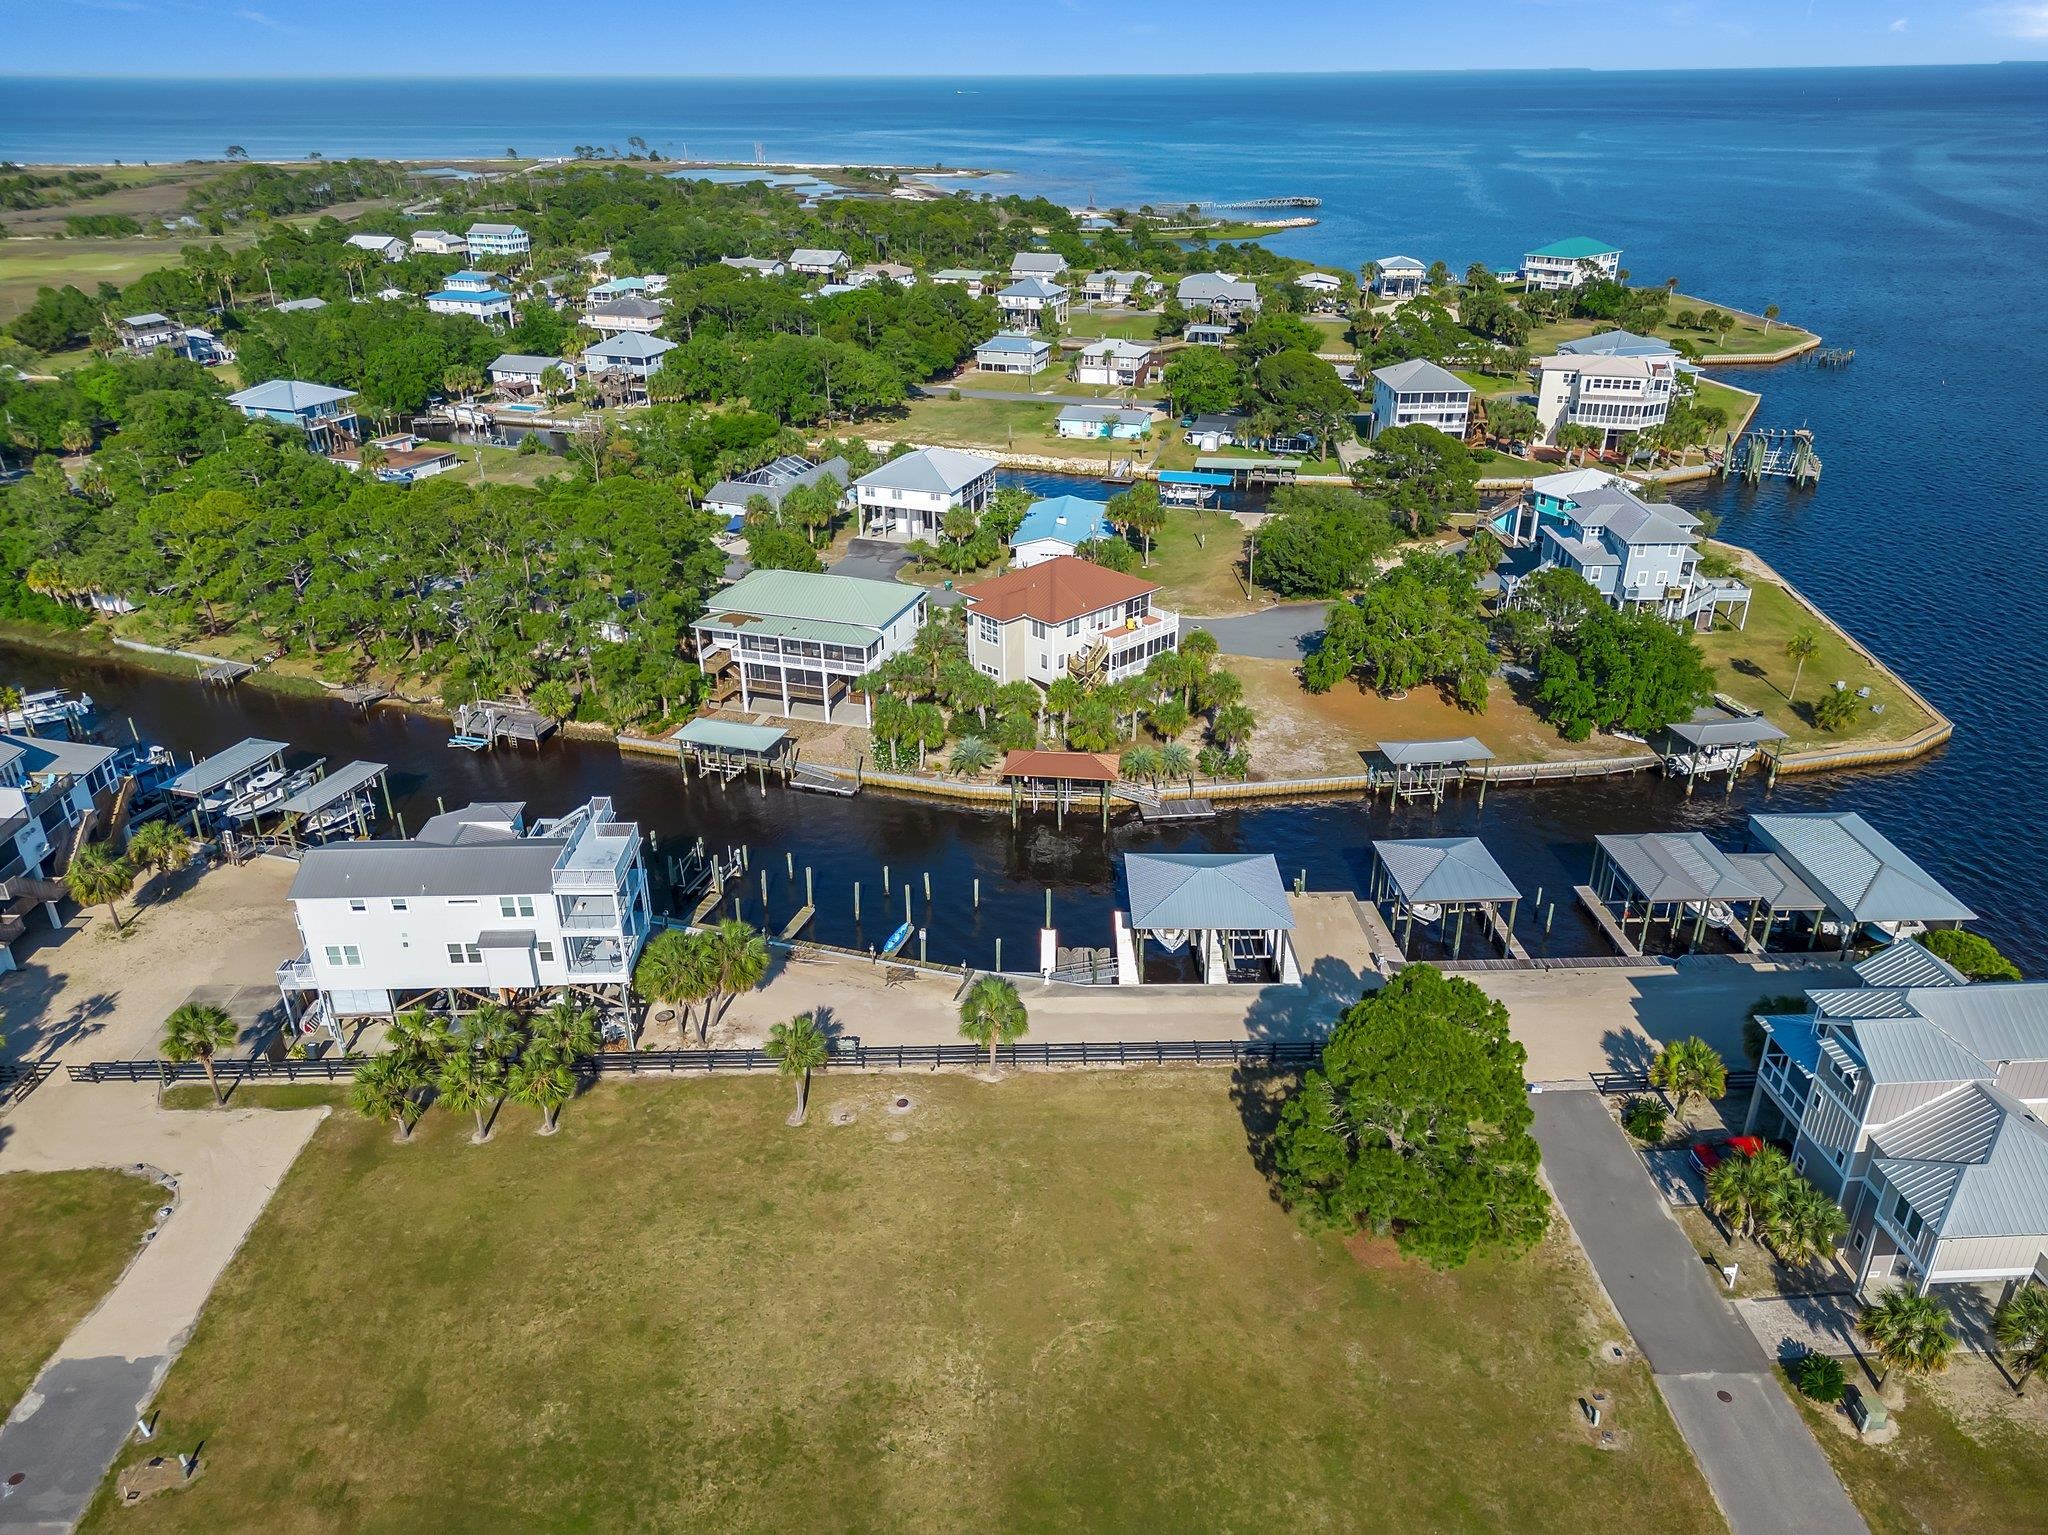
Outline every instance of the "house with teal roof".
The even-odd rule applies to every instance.
[[[1104,503],[1077,496],[1064,495],[1035,501],[1010,539],[1013,568],[1026,568],[1060,556],[1074,554],[1080,545],[1109,536]]]
[[[1617,280],[1621,254],[1620,248],[1592,238],[1580,236],[1566,239],[1529,251],[1523,259],[1521,275],[1530,290],[1553,291],[1576,287],[1593,280]]]

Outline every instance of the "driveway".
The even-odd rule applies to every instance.
[[[1327,602],[1280,604],[1250,615],[1210,618],[1189,615],[1184,622],[1191,627],[1206,630],[1215,637],[1223,654],[1295,661],[1315,648],[1326,626]]]
[[[1640,1159],[1595,1092],[1560,1090],[1536,1095],[1534,1129],[1549,1180],[1603,1286],[1635,1338],[1735,1535],[1861,1535],[1867,1528],[1796,1409],[1784,1393],[1754,1335],[1714,1287],[1714,1278],[1666,1210]]]

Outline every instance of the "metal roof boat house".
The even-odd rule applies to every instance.
[[[862,694],[855,710],[851,682],[911,646],[927,612],[927,593],[906,585],[834,575],[758,569],[713,596],[692,629],[699,664],[712,682],[714,704],[736,701],[744,712],[763,711],[839,723],[871,724],[871,702]]]
[[[1417,798],[1429,798],[1433,805],[1440,805],[1447,787],[1480,770],[1495,757],[1493,751],[1473,736],[1443,740],[1387,741],[1375,743],[1368,757],[1369,793],[1385,786],[1392,802]]]
[[[1901,1281],[1923,1292],[1934,1285],[2010,1286],[2048,1278],[2048,987],[2041,983],[1972,983],[1911,939],[1880,951],[1855,967],[1860,985],[1811,991],[1805,1013],[1760,1016],[1767,1039],[1743,1130],[1791,1140],[1794,1165],[1838,1201],[1849,1218],[1848,1254],[1860,1287]]]
[[[1415,929],[1436,930],[1443,955],[1455,960],[1461,957],[1467,917],[1473,916],[1506,957],[1523,957],[1512,932],[1521,894],[1478,838],[1464,837],[1374,840],[1374,864],[1369,890],[1372,903],[1387,910],[1389,930],[1394,933],[1404,955],[1412,955]]]
[[[306,851],[288,895],[306,950],[279,968],[278,982],[300,1033],[325,1028],[339,1041],[343,1018],[393,1014],[416,1003],[462,1012],[482,1002],[574,994],[601,1006],[621,1025],[629,1025],[631,969],[651,929],[652,916],[639,827],[615,819],[610,799],[596,797],[565,816],[527,826],[519,804],[476,804],[429,818],[415,838],[341,842]]]
[[[1814,814],[1756,814],[1749,819],[1750,837],[1755,844],[1777,855],[1823,902],[1829,924],[1840,929],[1845,952],[1860,929],[1881,941],[1910,936],[1936,924],[1951,926],[1974,919],[1975,913],[1855,811]]]
[[[1117,980],[1120,985],[1190,982],[1201,984],[1299,984],[1302,976],[1290,934],[1297,923],[1275,860],[1271,854],[1130,854],[1123,856],[1128,906],[1114,913]],[[1155,961],[1148,962],[1147,941],[1160,951]]]

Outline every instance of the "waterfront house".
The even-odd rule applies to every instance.
[[[147,355],[166,347],[184,351],[186,331],[181,323],[156,311],[118,318],[114,326],[115,336],[124,350],[137,355]]]
[[[1376,296],[1391,299],[1407,299],[1418,295],[1426,285],[1427,268],[1423,262],[1403,255],[1394,255],[1376,261],[1377,272],[1370,289]]]
[[[842,487],[849,476],[849,465],[843,457],[835,456],[818,463],[798,455],[784,455],[759,468],[718,482],[702,496],[702,509],[727,518],[743,517],[755,500],[764,500],[778,512],[790,491],[833,477]]]
[[[1145,409],[1076,404],[1063,407],[1054,419],[1058,437],[1073,439],[1109,439],[1121,441],[1135,440],[1149,433],[1152,420],[1151,412]]]
[[[466,254],[473,259],[512,258],[522,257],[530,253],[531,245],[528,233],[518,226],[501,223],[484,222],[471,225],[465,236]]]
[[[345,242],[347,246],[362,250],[387,262],[395,262],[404,258],[407,253],[407,242],[400,237],[384,234],[360,233],[349,236]]]
[[[989,280],[993,274],[989,271],[980,269],[946,268],[931,274],[930,281],[936,284],[960,286],[968,292],[969,296],[977,299],[983,297],[990,285]]]
[[[605,337],[586,348],[582,355],[582,366],[586,374],[613,373],[643,381],[656,370],[665,354],[675,349],[676,343],[659,337],[633,332],[619,332]]]
[[[823,573],[757,569],[711,597],[692,630],[698,664],[711,681],[715,702],[736,702],[739,710],[862,724],[871,722],[871,701],[861,694],[858,711],[851,708],[854,681],[910,647],[926,616],[928,599],[923,589],[891,581],[874,581]]]
[[[1296,285],[1319,296],[1331,296],[1340,292],[1344,286],[1342,280],[1330,273],[1319,271],[1311,271],[1299,275],[1294,280]]]
[[[876,262],[854,269],[848,276],[848,282],[857,287],[880,281],[890,281],[904,287],[914,286],[917,280],[913,268],[900,263],[886,262]]]
[[[598,304],[628,298],[657,298],[667,290],[669,280],[665,274],[619,276],[591,286],[585,296],[587,303]]]
[[[1589,356],[1562,354],[1537,359],[1531,367],[1537,390],[1536,409],[1544,442],[1554,444],[1558,429],[1566,424],[1591,427],[1604,433],[1601,447],[1614,448],[1629,434],[1660,425],[1667,419],[1677,379],[1677,358],[1633,355]]]
[[[1045,686],[1066,675],[1089,683],[1117,681],[1140,673],[1154,656],[1178,647],[1179,614],[1153,604],[1159,585],[1136,574],[1122,574],[1068,554],[1047,559],[961,589],[966,606],[968,659],[978,670],[1002,683],[1026,680]]]
[[[411,236],[411,249],[414,254],[449,255],[463,256],[467,254],[467,242],[463,236],[441,230],[428,229],[414,231]]]
[[[281,313],[314,312],[328,307],[325,299],[316,296],[285,300],[277,303],[273,307],[274,312]]]
[[[1191,314],[1204,314],[1214,323],[1236,326],[1259,311],[1260,301],[1255,285],[1250,281],[1219,272],[1193,274],[1183,277],[1176,287],[1176,300]]]
[[[352,1017],[389,1015],[413,1005],[472,1007],[487,1001],[573,995],[628,1008],[630,972],[653,926],[648,881],[638,825],[616,819],[610,799],[595,797],[563,817],[526,824],[522,804],[477,804],[429,817],[414,838],[343,841],[307,849],[287,895],[305,947],[278,969],[279,985],[302,1028]]]
[[[1296,921],[1274,855],[1242,853],[1198,854],[1127,853],[1123,856],[1127,905],[1114,913],[1113,941],[1119,985],[1143,985],[1153,962],[1147,951],[1148,939],[1159,948],[1155,983],[1244,984],[1300,984],[1302,972],[1290,937]]]
[[[1230,326],[1206,323],[1194,323],[1186,326],[1183,332],[1183,339],[1188,345],[1222,347],[1227,343],[1233,332]]]
[[[1088,302],[1126,304],[1136,299],[1151,279],[1150,274],[1139,270],[1104,269],[1089,274],[1084,278],[1081,289],[1083,299]]]
[[[1184,422],[1183,441],[1203,451],[1212,453],[1222,447],[1246,445],[1248,435],[1248,418],[1243,412],[1219,412],[1197,415]]]
[[[493,386],[504,393],[513,395],[538,394],[542,389],[541,376],[550,368],[560,369],[569,385],[573,386],[576,376],[575,364],[568,359],[552,356],[507,353],[499,356],[488,366],[488,376]]]
[[[1031,275],[1019,278],[999,291],[996,298],[1005,323],[1014,328],[1036,331],[1047,319],[1064,326],[1069,316],[1069,294],[1065,287],[1046,278]]]
[[[512,295],[493,286],[487,274],[466,272],[452,275],[441,289],[426,296],[425,303],[429,312],[469,317],[490,325],[509,325],[516,321],[515,302]]]
[[[1039,337],[1012,331],[1001,331],[976,347],[975,360],[977,369],[984,372],[1011,374],[1034,375],[1049,366],[1052,348],[1050,342]]]
[[[1838,1201],[1849,1219],[1848,1253],[1860,1289],[1892,1282],[1924,1291],[1937,1284],[2009,1285],[2048,1275],[2048,998],[2048,983],[1973,983],[1918,944],[1907,940],[1879,950],[1855,967],[1858,984],[1808,991],[1805,1011],[1759,1016],[1766,1038],[1744,1131],[1792,1142],[1794,1166]]]
[[[889,461],[856,480],[848,493],[857,508],[860,530],[866,536],[903,540],[937,538],[944,513],[957,507],[979,514],[994,493],[997,462],[981,455],[950,448],[922,448]]]
[[[1552,291],[1576,287],[1593,280],[1616,280],[1619,268],[1620,249],[1591,238],[1573,237],[1528,252],[1523,259],[1520,275],[1531,290]]]
[[[792,251],[787,263],[787,270],[800,275],[833,277],[845,271],[851,263],[845,252],[837,249],[798,248]]]
[[[1413,359],[1373,370],[1373,402],[1371,436],[1376,438],[1382,431],[1417,424],[1430,426],[1452,437],[1463,439],[1469,426],[1474,389],[1452,372],[1428,360]]]
[[[585,310],[582,318],[585,326],[605,336],[626,332],[650,334],[657,330],[665,317],[665,305],[659,301],[643,297],[629,296],[607,302],[593,304]]]
[[[788,267],[784,261],[777,259],[758,258],[747,256],[728,256],[720,258],[721,265],[753,275],[764,277],[779,277],[787,273]]]
[[[1670,621],[1708,624],[1717,613],[1746,616],[1751,589],[1739,580],[1702,577],[1699,572],[1698,517],[1675,504],[1643,502],[1622,479],[1600,470],[1581,470],[1538,479],[1520,501],[1494,521],[1494,528],[1511,548],[1526,552],[1508,567],[1522,576],[1547,567],[1567,568],[1585,579],[1612,605],[1620,609],[1649,608]]]
[[[1609,329],[1593,335],[1559,342],[1557,348],[1558,354],[1585,357],[1636,357],[1677,360],[1681,356],[1673,344],[1661,338],[1644,336],[1621,329]]]
[[[1061,278],[1067,270],[1068,264],[1065,258],[1055,253],[1039,251],[1022,251],[1014,254],[1011,266],[1011,275],[1013,279],[1036,277],[1051,281]]]
[[[1025,569],[1057,557],[1074,554],[1080,545],[1112,535],[1105,520],[1106,503],[1070,495],[1063,495],[1033,502],[1010,541],[1011,569]]]
[[[459,467],[459,454],[454,446],[421,438],[411,433],[395,433],[372,439],[368,445],[379,450],[382,459],[374,471],[374,478],[387,483],[408,484]],[[363,468],[363,448],[349,445],[327,453],[328,459],[354,472]]]
[[[1079,383],[1115,387],[1136,387],[1156,380],[1158,374],[1154,348],[1143,343],[1116,339],[1095,341],[1081,349],[1076,363],[1075,378]]]
[[[56,887],[30,888],[29,882],[49,879],[58,859],[70,853],[89,814],[111,811],[119,778],[119,754],[116,748],[61,738],[49,739],[18,733],[0,734],[0,904],[0,972],[15,968],[10,945],[23,932],[23,921],[38,903],[53,929],[63,926],[58,903],[62,891]]]
[[[226,402],[251,420],[268,421],[303,431],[309,448],[322,454],[354,441],[360,435],[353,391],[296,380],[271,380],[230,394]]]

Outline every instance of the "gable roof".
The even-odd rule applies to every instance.
[[[1831,913],[1849,921],[1968,921],[1976,915],[1942,885],[1854,811],[1812,814],[1755,814],[1749,819],[1752,836],[1780,854],[1803,880],[1828,901]]]
[[[299,413],[322,405],[354,399],[355,391],[296,380],[283,379],[270,381],[243,389],[228,396],[228,403],[246,409]]]
[[[477,222],[468,227],[468,236],[473,237],[479,234],[490,236],[517,236],[526,233],[521,227],[512,224],[488,222]]]
[[[1290,929],[1296,924],[1272,854],[1164,854],[1132,853],[1124,855],[1124,871],[1129,897],[1132,928],[1151,932],[1171,929],[1232,930]]]
[[[834,266],[847,263],[849,259],[845,252],[837,249],[809,248],[796,248],[791,252],[788,262],[792,265]]]
[[[1050,342],[1045,339],[1016,332],[999,332],[977,345],[976,352],[1009,353],[1036,353],[1042,351],[1050,352]]]
[[[1906,988],[1967,985],[1967,977],[1913,938],[1890,944],[1855,964],[1853,970],[1866,986]]]
[[[1458,392],[1470,396],[1475,393],[1473,387],[1436,363],[1421,359],[1412,359],[1403,362],[1375,369],[1371,375],[1397,393],[1428,391]]]
[[[1580,236],[1563,239],[1529,251],[1526,255],[1566,260],[1583,260],[1609,254],[1619,254],[1619,247],[1587,237]]]
[[[1152,358],[1155,348],[1142,343],[1120,339],[1102,339],[1083,347],[1079,354],[1082,361],[1120,361],[1134,363]]]
[[[1736,870],[1727,857],[1701,833],[1657,833],[1596,836],[1596,845],[1639,894],[1649,901],[1751,900],[1761,893]]]
[[[18,759],[27,773],[55,772],[84,777],[118,754],[118,749],[86,741],[38,737],[23,733],[0,734],[0,761],[11,762]]]
[[[676,343],[650,334],[630,332],[621,332],[594,343],[585,349],[583,356],[587,359],[593,355],[625,361],[650,361],[675,348]]]
[[[502,372],[539,374],[550,367],[562,367],[566,372],[568,364],[560,357],[505,353],[493,360],[487,371],[494,373]]]
[[[1116,407],[1076,404],[1062,407],[1056,417],[1056,421],[1072,421],[1098,424],[1112,422],[1120,426],[1148,427],[1152,421],[1150,411],[1133,407]]]
[[[1032,274],[1057,275],[1065,271],[1068,264],[1065,258],[1053,252],[1033,251],[1024,251],[1014,254],[1011,265],[1012,274]]]
[[[1031,505],[1009,542],[1013,548],[1037,541],[1056,540],[1071,547],[1105,536],[1105,503],[1071,495],[1063,495],[1037,501]]]
[[[2040,1236],[2048,1233],[2048,1127],[2026,1106],[1995,1087],[1973,1083],[1920,1108],[1873,1136],[1873,1166],[1945,1240],[1971,1237]]]
[[[948,495],[956,493],[997,468],[997,461],[980,455],[949,448],[933,447],[920,449],[885,463],[856,480],[856,487],[905,490]]]
[[[666,315],[666,306],[661,302],[637,296],[629,296],[607,302],[590,305],[586,312],[586,318],[599,323],[611,319],[658,319]]]
[[[1212,302],[1225,299],[1242,301],[1256,298],[1256,288],[1253,283],[1218,272],[1192,274],[1183,277],[1177,286],[1176,295],[1180,301]]]
[[[972,612],[1003,622],[1026,617],[1045,623],[1063,622],[1157,592],[1158,584],[1114,571],[1070,555],[1063,555],[962,588],[962,593]]]

